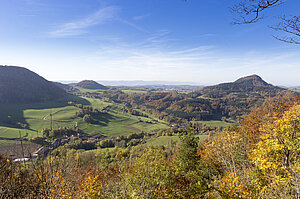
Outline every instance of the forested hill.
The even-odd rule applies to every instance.
[[[280,92],[285,90],[285,89],[269,84],[266,82],[260,77],[256,75],[250,75],[252,76],[243,77],[239,79],[234,82],[218,84],[219,85],[205,87],[199,91],[202,94],[208,97],[213,97],[211,98],[219,97],[223,97],[230,94],[235,93],[244,94],[248,94],[252,92],[255,93],[259,93],[268,96],[274,96]]]
[[[33,72],[27,69],[22,67],[12,66],[0,66],[0,103],[23,103],[42,102],[56,99],[63,98],[66,94],[64,90],[58,87],[53,83],[47,80]]]
[[[84,80],[74,85],[75,86],[87,89],[108,89],[107,87],[103,86],[103,85],[91,80]]]
[[[223,116],[235,118],[242,115],[249,113],[251,108],[256,106],[260,106],[266,98],[275,96],[282,92],[287,90],[267,83],[260,77],[256,75],[250,75],[252,76],[243,77],[233,82],[228,83],[224,83],[212,86],[204,87],[203,89],[197,90],[189,94],[189,97],[192,98],[193,103],[190,103],[191,99],[183,100],[179,103],[175,104],[172,108],[177,110],[181,110],[186,112],[188,104],[188,109],[190,110],[191,114],[197,110],[208,113],[214,118]],[[206,119],[211,117],[206,117]]]
[[[224,116],[236,119],[236,118],[245,114],[248,114],[253,107],[262,105],[265,99],[269,97],[273,97],[287,90],[267,83],[260,77],[256,75],[250,75],[252,76],[243,77],[233,82],[220,84],[212,86],[204,87],[203,89],[197,90],[188,94],[188,99],[184,99],[178,102],[174,103],[168,108],[167,112],[178,117],[190,120],[192,119],[201,120],[219,119]]]

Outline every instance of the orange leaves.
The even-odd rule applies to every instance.
[[[253,144],[257,143],[259,141],[261,134],[261,129],[262,125],[266,125],[267,122],[271,122],[282,116],[284,112],[288,110],[296,104],[300,104],[300,100],[299,97],[292,95],[288,93],[283,96],[278,96],[274,98],[266,100],[266,101],[262,107],[257,109],[253,111],[248,115],[244,117],[243,121],[240,123],[242,124],[241,131],[246,133],[250,142]]]

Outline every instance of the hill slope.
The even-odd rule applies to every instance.
[[[218,84],[219,85],[205,87],[199,92],[206,96],[214,98],[217,97],[223,97],[232,93],[249,94],[252,92],[259,93],[264,93],[264,95],[270,96],[274,96],[279,92],[284,91],[285,89],[269,84],[266,82],[260,77],[256,75],[252,75],[250,76],[242,77],[234,82]]]
[[[168,112],[178,117],[186,118],[190,120],[193,118],[200,120],[204,120],[221,119],[222,116],[235,118],[242,115],[249,113],[251,108],[255,106],[260,106],[266,98],[273,97],[286,90],[282,88],[271,85],[266,82],[260,77],[256,75],[250,75],[252,76],[243,77],[233,82],[228,83],[224,83],[212,86],[205,87],[189,94],[190,99],[185,99],[172,105]]]
[[[91,80],[84,80],[74,85],[75,86],[87,89],[108,89],[107,87],[103,86],[103,85]]]
[[[54,84],[48,81],[42,77],[31,71],[27,69],[22,67],[10,66],[0,66],[0,103],[25,103],[42,102],[61,98],[65,96],[65,91]]]

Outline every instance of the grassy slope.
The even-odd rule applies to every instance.
[[[124,89],[126,90],[121,90],[122,92],[127,93],[147,93],[147,90],[132,90],[126,89],[128,90]]]
[[[107,90],[102,89],[88,89],[80,87],[73,87],[79,90],[80,92],[85,93],[89,93],[87,92],[92,93],[102,93],[102,92]]]
[[[158,129],[165,129],[169,127],[165,124],[160,123],[154,124],[149,124],[144,122],[149,120],[150,119],[143,117],[138,117],[125,113],[121,110],[121,106],[116,105],[105,102],[102,102],[96,99],[89,99],[90,103],[95,107],[103,108],[109,106],[110,108],[108,120],[104,125],[98,125],[96,130],[99,131],[104,134],[110,136],[114,136],[128,134],[136,131],[129,128],[127,127],[132,127],[145,131],[152,131]],[[85,127],[90,129],[95,128],[95,125],[87,125],[89,126]],[[79,128],[82,124],[79,124]]]
[[[89,134],[101,133],[110,137],[113,136],[130,134],[130,133],[142,131],[153,131],[159,129],[165,129],[169,127],[165,124],[159,122],[155,124],[151,124],[144,122],[152,119],[141,117],[137,117],[129,114],[122,111],[120,106],[95,99],[85,98],[91,106],[101,109],[109,106],[109,110],[107,114],[103,115],[103,122],[97,125],[89,124],[83,122],[82,118],[76,117],[75,112],[81,109],[71,106],[63,106],[55,108],[38,109],[34,109],[30,108],[23,111],[23,115],[31,130],[28,130],[5,127],[0,127],[0,137],[5,138],[19,138],[19,131],[21,131],[23,136],[27,134],[26,138],[36,137],[37,133],[36,131],[40,132],[44,128],[50,128],[50,113],[54,114],[53,115],[53,128],[66,127],[73,127],[77,123],[78,127],[84,131]],[[40,134],[37,135],[41,136]]]
[[[7,127],[0,127],[0,137],[3,138],[10,138],[8,139],[15,138],[19,138],[20,136],[19,132],[21,132],[21,136],[24,137],[28,132],[28,136],[25,137],[33,137],[37,135],[37,133],[35,131],[29,130],[20,129]]]

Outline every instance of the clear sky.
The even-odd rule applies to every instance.
[[[300,0],[289,0],[283,5],[265,13],[266,19],[260,23],[248,25],[230,25],[233,15],[229,8],[237,1],[231,0],[190,0],[186,2],[179,0],[0,0],[0,65],[14,65],[26,67],[49,80],[81,80],[85,79],[102,80],[145,80],[176,81],[191,81],[206,85],[235,80],[240,77],[252,74],[257,74],[270,83],[277,85],[300,86],[300,45],[286,44],[275,39],[271,36],[277,33],[267,27],[276,24],[276,17],[285,14],[300,15]]]

